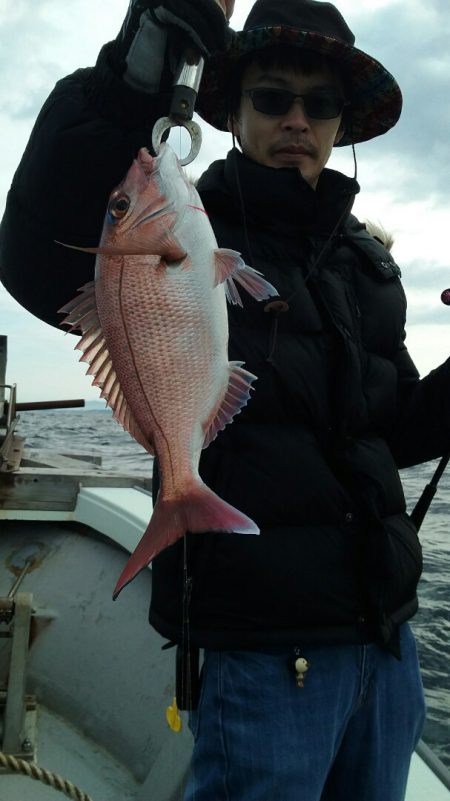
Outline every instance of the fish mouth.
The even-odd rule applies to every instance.
[[[139,151],[130,168],[124,181],[117,191],[121,190],[127,193],[132,197],[142,195],[147,192],[150,185],[150,181],[160,172],[160,156],[152,156],[146,147],[142,147]],[[134,219],[130,221],[130,229],[136,228],[142,224],[165,214],[173,206],[168,202],[164,202],[164,197],[160,189],[157,193]]]
[[[162,156],[152,156],[147,148],[142,147],[139,151],[136,160],[136,162],[143,172],[146,178],[150,177],[154,172],[158,170],[158,160]]]
[[[143,170],[146,175],[148,176],[159,170],[159,166],[165,156],[166,161],[170,161],[171,153],[174,159],[177,158],[169,146],[164,141],[160,146],[158,154],[153,156],[147,148],[145,147],[140,148],[136,160]]]

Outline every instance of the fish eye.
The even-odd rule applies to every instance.
[[[131,203],[130,198],[125,194],[120,194],[113,198],[110,203],[108,210],[109,214],[113,220],[118,220],[124,217],[128,211]]]

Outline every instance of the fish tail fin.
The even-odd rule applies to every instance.
[[[159,553],[182,537],[188,531],[197,533],[209,531],[250,534],[259,534],[259,529],[251,519],[220,498],[204,484],[198,484],[183,497],[177,500],[165,500],[158,497],[148,526],[142,538],[126,564],[119,578],[113,593],[114,601],[123,588],[133,580]]]
[[[230,533],[259,534],[259,529],[251,519],[222,499],[203,483],[196,486],[186,497],[184,501],[184,511],[187,522],[186,530],[193,532],[205,532],[212,531]]]

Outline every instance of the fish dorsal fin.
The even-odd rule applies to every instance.
[[[256,376],[242,368],[243,362],[229,362],[229,381],[227,390],[219,408],[211,423],[207,426],[203,448],[206,448],[215,438],[219,431],[223,430],[227,424],[231,423],[235,415],[239,413],[249,400],[253,381],[256,380]]]
[[[74,348],[82,351],[80,362],[87,362],[89,366],[86,374],[93,376],[92,386],[98,386],[101,390],[100,397],[105,399],[106,403],[112,410],[114,417],[130,435],[150,453],[154,454],[153,444],[145,437],[136,421],[124,395],[114,368],[98,315],[95,293],[95,282],[93,281],[80,288],[78,296],[61,308],[58,312],[67,314],[60,325],[69,325],[69,331],[81,330],[81,337]]]
[[[245,264],[239,253],[230,249],[218,249],[214,251],[215,261],[215,266],[216,286],[221,283],[225,283],[225,289],[227,300],[234,305],[243,305],[235,283],[235,281],[245,288],[249,294],[257,300],[262,300],[278,295],[277,290],[264,278],[260,272]]]

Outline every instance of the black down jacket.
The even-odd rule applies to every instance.
[[[203,453],[200,470],[207,484],[259,524],[261,535],[201,534],[186,537],[191,642],[210,647],[262,648],[280,644],[391,641],[398,623],[414,614],[421,563],[420,546],[407,514],[398,469],[439,456],[450,444],[449,408],[450,366],[448,361],[421,381],[404,345],[405,302],[398,269],[389,255],[349,213],[357,183],[326,169],[315,193],[293,170],[261,168],[233,150],[225,162],[214,163],[198,184],[220,246],[238,250],[277,287],[284,305],[280,307],[256,302],[242,290],[244,308],[230,308],[230,359],[242,361],[258,378],[249,404]],[[6,288],[30,311],[55,326],[60,322],[57,312],[93,274],[93,257],[60,247],[54,240],[87,246],[97,244],[109,193],[122,179],[139,147],[149,142],[154,121],[167,111],[165,98],[153,99],[127,88],[110,68],[107,44],[95,68],[80,70],[57,84],[39,116],[11,188],[0,233],[0,277]],[[154,561],[150,622],[166,637],[177,642],[182,636],[184,581],[183,542],[169,548]]]
[[[244,361],[247,369],[259,376],[250,403],[204,452],[199,469],[203,478],[219,495],[254,519],[262,529],[259,537],[225,534],[189,535],[186,543],[191,641],[214,648],[254,648],[310,642],[354,642],[380,639],[389,643],[398,624],[412,616],[417,609],[416,588],[421,571],[421,550],[415,529],[406,513],[398,467],[438,455],[448,437],[448,415],[441,415],[440,433],[415,427],[429,417],[437,400],[432,391],[448,396],[448,365],[422,383],[404,345],[406,303],[397,266],[388,252],[349,213],[358,184],[333,171],[324,170],[315,193],[294,170],[259,166],[233,150],[224,162],[215,162],[198,183],[220,246],[240,250],[248,262],[276,286],[283,304],[258,303],[246,295],[243,308],[230,307],[230,359]],[[164,635],[179,642],[183,602],[183,545],[179,543],[157,557],[153,565],[153,593],[149,620]]]

